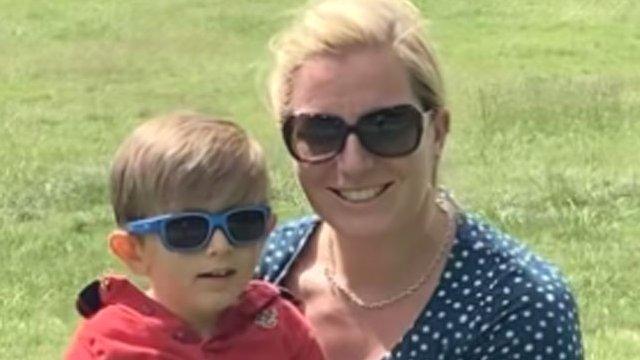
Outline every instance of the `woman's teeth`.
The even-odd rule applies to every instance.
[[[383,192],[386,186],[378,186],[376,187],[367,188],[355,190],[338,190],[337,193],[340,197],[346,200],[353,202],[362,202],[370,200],[374,198]]]

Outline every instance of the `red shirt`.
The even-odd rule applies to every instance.
[[[325,359],[307,321],[299,310],[278,288],[265,282],[255,280],[250,282],[237,305],[225,310],[216,325],[217,334],[208,339],[203,339],[182,320],[158,303],[150,298],[124,278],[107,277],[88,286],[81,292],[78,301],[78,309],[85,317],[78,328],[66,355],[66,359],[152,359],[175,360],[198,359],[253,360],[297,359],[304,360]]]

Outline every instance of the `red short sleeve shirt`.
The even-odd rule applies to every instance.
[[[226,310],[219,318],[216,335],[206,340],[161,305],[148,297],[126,279],[118,277],[106,277],[89,285],[82,291],[78,301],[78,308],[85,318],[80,324],[67,351],[66,359],[161,359],[165,360],[208,359],[243,360],[303,359],[308,360],[325,359],[308,323],[299,309],[277,287],[261,281],[251,281],[242,295],[237,305]]]

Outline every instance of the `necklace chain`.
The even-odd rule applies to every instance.
[[[431,276],[435,267],[447,253],[447,246],[454,235],[455,228],[454,215],[445,206],[448,196],[444,190],[438,193],[436,200],[437,207],[446,214],[448,220],[445,238],[440,245],[435,258],[432,261],[428,269],[417,281],[396,294],[384,299],[371,302],[366,302],[352,290],[337,281],[335,276],[335,272],[328,267],[325,267],[324,274],[331,287],[338,290],[344,297],[356,306],[369,310],[376,309],[380,309],[399,301],[413,294],[421,288]],[[331,266],[335,268],[333,241],[329,240],[329,250],[331,262]]]

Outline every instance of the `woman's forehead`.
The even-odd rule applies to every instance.
[[[401,103],[414,103],[414,97],[410,84],[408,74],[404,67],[396,58],[390,50],[385,48],[361,48],[341,54],[318,55],[305,61],[292,76],[292,88],[290,106],[294,113],[305,112],[328,112],[335,113],[348,117],[354,117],[377,108],[394,105]]]

